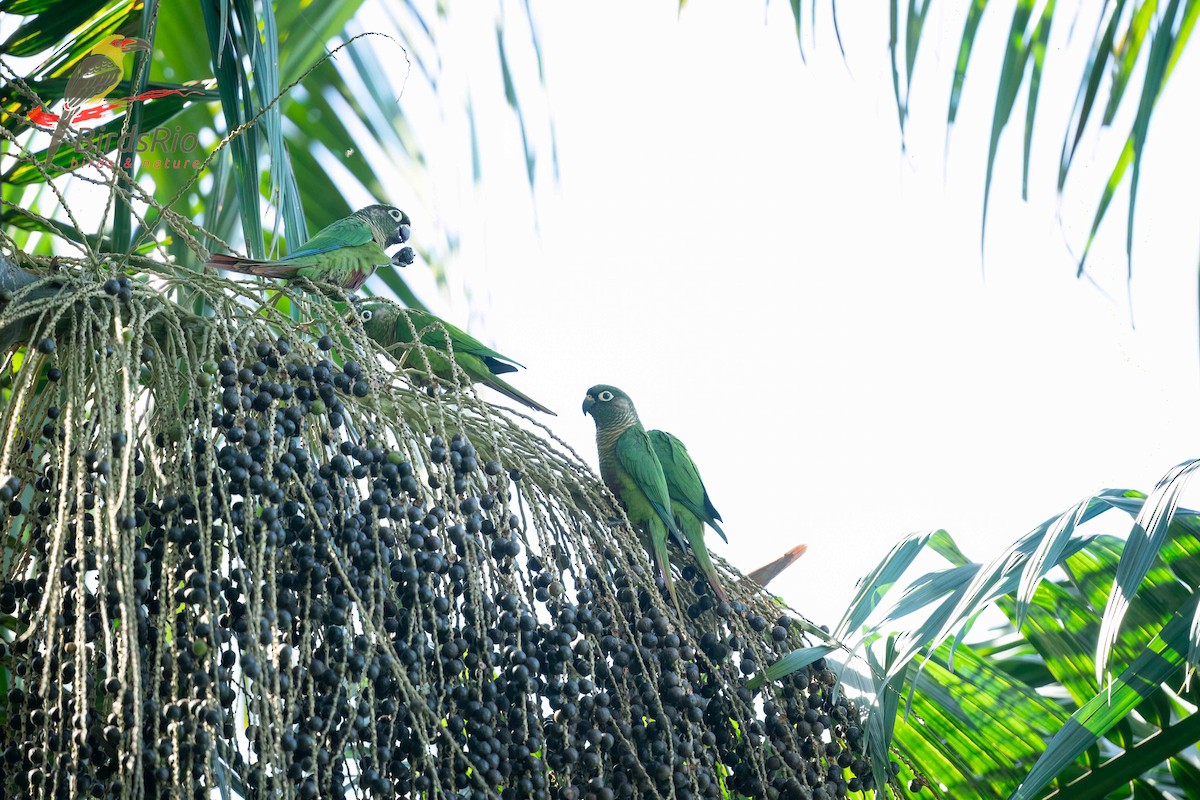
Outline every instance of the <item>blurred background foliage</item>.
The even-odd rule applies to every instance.
[[[152,58],[126,56],[125,79],[109,94],[109,100],[160,89],[162,96],[136,103],[103,123],[96,135],[133,131],[126,143],[162,127],[167,135],[194,134],[198,143],[189,153],[165,137],[139,156],[131,172],[156,201],[214,234],[204,245],[218,251],[228,242],[254,256],[287,251],[330,222],[374,201],[406,208],[422,232],[415,243],[424,262],[443,284],[461,234],[455,223],[453,186],[461,173],[477,184],[485,177],[471,108],[476,93],[503,93],[513,114],[501,123],[518,130],[530,188],[541,165],[554,169],[553,138],[545,112],[532,121],[520,97],[542,92],[540,51],[528,4],[472,4],[469,14],[493,18],[496,54],[493,74],[460,74],[442,60],[441,49],[455,15],[469,12],[446,4],[349,0],[328,3],[213,0],[189,4],[95,0],[66,4],[33,0],[2,0],[0,12],[22,17],[3,43],[4,73],[0,78],[2,121],[3,224],[17,248],[30,253],[81,255],[149,250],[156,241],[180,264],[195,269],[195,257],[160,224],[158,209],[100,202],[93,184],[112,175],[71,165],[81,155],[74,146],[60,148],[51,167],[43,168],[45,140],[24,117],[36,104],[57,110],[71,71],[103,35],[139,36],[153,43]],[[401,273],[385,269],[371,288],[420,305]],[[231,131],[253,119],[252,135],[238,136],[200,171],[175,165],[181,155],[204,160]],[[80,209],[79,228],[62,212],[59,191]],[[121,138],[113,135],[107,157],[116,160]],[[512,64],[536,65],[531,75],[518,71]],[[520,27],[521,36],[506,36],[506,26]],[[513,47],[534,51],[509,58]],[[443,143],[463,143],[457,152]]]

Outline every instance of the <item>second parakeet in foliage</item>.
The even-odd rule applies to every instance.
[[[266,277],[283,278],[301,277],[316,282],[331,283],[351,292],[359,289],[377,269],[395,263],[383,248],[408,241],[411,231],[411,222],[407,214],[396,207],[376,204],[366,207],[325,227],[299,248],[284,258],[271,261],[240,258],[224,254],[217,254],[210,257],[205,266]],[[412,262],[412,248],[404,248],[397,257],[401,265]]]
[[[431,376],[451,385],[455,384],[454,372],[447,351],[447,338],[455,361],[472,382],[486,385],[514,400],[536,410],[553,415],[553,411],[513,387],[498,376],[516,370],[523,365],[485,345],[464,331],[425,311],[399,307],[391,302],[359,302],[358,309],[366,335],[380,345],[399,361],[403,368],[416,371],[427,379]],[[418,338],[424,348],[414,346],[414,338]]]
[[[650,430],[648,437],[661,464],[669,493],[672,513],[678,526],[687,538],[693,556],[717,596],[728,603],[728,597],[720,583],[704,540],[704,525],[709,525],[727,542],[727,538],[717,522],[721,518],[710,499],[695,464],[681,441],[669,433],[659,430]]]
[[[667,546],[668,532],[681,539],[681,534],[671,510],[671,498],[662,465],[629,397],[615,386],[597,385],[588,389],[582,408],[585,414],[592,414],[596,427],[596,437],[601,477],[608,487],[624,506],[630,522],[648,535],[652,552],[674,603],[679,608],[671,574]]]

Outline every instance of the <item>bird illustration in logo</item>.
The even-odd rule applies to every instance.
[[[67,83],[64,96],[64,105],[51,139],[45,162],[50,163],[74,117],[86,103],[99,101],[121,82],[124,76],[124,53],[136,51],[150,51],[150,44],[143,39],[118,36],[108,36],[95,45],[90,51],[75,67]]]

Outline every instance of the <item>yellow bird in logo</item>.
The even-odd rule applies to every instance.
[[[143,39],[118,36],[109,36],[97,43],[75,67],[68,81],[64,96],[64,106],[51,139],[45,162],[50,163],[71,121],[85,104],[99,101],[121,82],[124,76],[124,54],[133,51],[150,51],[150,44]]]

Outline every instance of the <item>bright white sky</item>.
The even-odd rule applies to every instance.
[[[541,163],[536,218],[524,184],[517,129],[499,94],[475,97],[489,194],[474,190],[466,177],[444,202],[463,205],[464,250],[450,278],[471,288],[471,300],[442,301],[444,310],[529,367],[514,382],[561,414],[551,426],[594,464],[593,422],[578,410],[586,388],[600,381],[620,386],[634,398],[645,425],[669,430],[685,440],[726,523],[729,546],[710,536],[710,546],[743,570],[755,568],[802,541],[808,554],[771,587],[815,622],[836,623],[861,576],[906,533],[945,526],[974,559],[988,559],[1039,522],[1104,487],[1150,488],[1173,464],[1198,455],[1197,261],[1200,159],[1194,146],[1200,61],[1194,51],[1180,63],[1153,121],[1135,235],[1132,329],[1124,279],[1124,195],[1115,202],[1090,266],[1104,292],[1079,279],[1065,241],[1078,248],[1123,137],[1085,138],[1058,224],[1052,177],[1093,20],[1081,20],[1067,54],[1066,14],[1055,27],[1039,113],[1030,204],[1019,202],[1023,99],[1000,151],[984,258],[979,237],[984,158],[1007,15],[985,16],[947,166],[944,156],[946,102],[963,19],[936,3],[917,70],[907,153],[902,154],[890,80],[886,11],[839,5],[847,62],[838,53],[823,3],[816,47],[802,65],[786,2],[759,8],[695,1],[678,17],[672,3],[627,1],[602,4],[535,2],[561,164],[559,185]],[[494,33],[487,19],[453,28],[442,57],[472,57],[465,69],[494,69]]]

